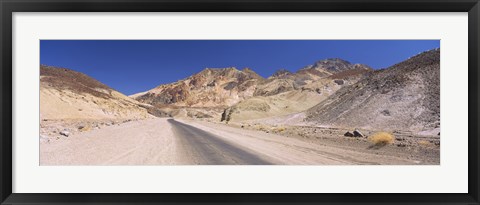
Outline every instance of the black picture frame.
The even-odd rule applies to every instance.
[[[340,204],[354,204],[358,203],[371,204],[479,204],[479,142],[478,137],[480,132],[478,124],[479,112],[479,51],[479,18],[480,6],[477,0],[339,0],[335,1],[329,0],[231,0],[227,1],[215,0],[100,0],[0,0],[1,31],[0,36],[1,53],[0,57],[1,67],[0,111],[1,115],[0,134],[1,151],[0,156],[0,196],[1,204],[174,204],[303,204],[331,203]],[[447,193],[429,194],[256,194],[48,194],[12,193],[12,17],[13,12],[468,12],[468,34],[469,110],[468,151],[469,155],[468,180],[468,193],[462,194]]]

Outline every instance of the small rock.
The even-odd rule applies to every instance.
[[[401,144],[397,144],[397,147],[406,147],[406,144],[400,143]]]
[[[43,135],[40,135],[40,142],[45,143],[51,142],[49,141],[51,140],[47,137]]]
[[[434,143],[435,145],[439,146],[440,145],[440,141],[438,141]]]
[[[354,134],[348,131],[343,135],[346,137],[353,137],[354,135]]]
[[[344,81],[342,80],[334,80],[334,82],[338,85],[343,85],[344,83]]]
[[[380,112],[382,113],[380,114],[383,114],[385,116],[390,116],[391,115],[389,110],[384,110]]]
[[[70,134],[71,133],[66,130],[64,130],[60,132],[60,135],[62,135],[66,137],[68,137]]]
[[[355,129],[353,133],[354,137],[365,137],[359,130]]]

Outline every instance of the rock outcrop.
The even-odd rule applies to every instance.
[[[158,107],[162,107],[171,105],[181,107],[223,107],[230,106],[242,100],[252,97],[257,85],[264,79],[249,68],[240,70],[233,68],[228,68],[216,69],[208,68],[200,72],[182,80],[169,84],[161,85],[144,93],[133,95],[134,99],[144,103],[150,104]]]

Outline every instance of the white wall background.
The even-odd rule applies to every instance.
[[[468,134],[468,112],[467,13],[15,13],[13,19],[13,84],[14,100],[13,139],[14,143],[13,156],[13,192],[17,193],[122,192],[142,193],[153,192],[284,192],[361,193],[375,192],[382,193],[430,193],[449,192],[466,193],[468,182],[467,174],[468,160],[467,140]],[[39,39],[441,39],[441,166],[210,166],[39,166],[39,91]]]

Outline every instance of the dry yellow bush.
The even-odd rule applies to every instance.
[[[391,134],[386,132],[379,132],[369,137],[369,140],[376,145],[383,145],[390,144],[394,143],[395,139],[394,135]]]
[[[87,125],[79,127],[79,129],[78,130],[82,132],[88,131],[92,130],[91,129],[90,125]]]
[[[418,144],[424,146],[428,146],[432,145],[429,141],[423,140],[421,140],[417,142]]]
[[[282,132],[286,130],[286,128],[284,127],[278,127],[274,129],[274,132]]]

